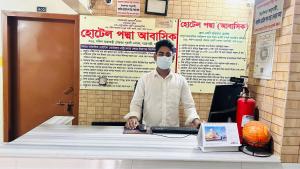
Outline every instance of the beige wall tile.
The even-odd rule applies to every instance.
[[[294,6],[295,5],[295,1],[297,0],[285,0],[284,3],[284,9],[289,7],[290,6]]]
[[[292,100],[300,100],[300,91],[288,91],[287,95],[287,99]]]
[[[288,81],[289,79],[289,72],[275,72],[275,79],[281,81]]]
[[[290,76],[289,88],[288,88],[289,90],[300,91],[300,81],[299,83],[300,79],[300,73],[292,73],[291,71]]]
[[[298,155],[281,155],[281,162],[286,163],[297,163],[298,159]]]
[[[300,22],[299,24],[295,24],[293,25],[293,29],[292,29],[294,34],[300,34]],[[286,30],[285,30],[285,31],[289,32]]]
[[[265,87],[261,86],[256,86],[256,88],[255,92],[258,94],[263,94],[261,95],[265,94]]]
[[[284,127],[284,123],[285,119],[283,117],[275,116],[277,115],[272,115],[272,123],[273,123],[282,127]]]
[[[300,109],[300,101],[294,100],[287,100],[286,104],[286,108],[289,109]]]
[[[285,108],[278,107],[277,105],[274,105],[273,110],[273,114],[280,117],[285,117]]]
[[[283,135],[286,136],[290,136],[295,137],[296,136],[300,136],[300,132],[299,128],[284,128]]]
[[[272,96],[273,98],[274,94],[274,89],[272,88],[265,88],[265,95],[270,96]]]
[[[290,63],[290,71],[293,72],[300,72],[300,63]]]
[[[290,86],[291,82],[299,82],[300,80],[300,73],[298,73],[290,72],[289,81],[290,81],[289,84],[289,90],[296,90],[300,88],[299,86],[296,86],[291,85]],[[293,84],[295,85],[296,84],[298,85],[298,83],[292,83]]]
[[[283,72],[288,72],[289,70],[290,63],[277,63],[276,66],[276,71]]]
[[[290,6],[286,8],[285,9],[284,17],[290,16],[294,15],[295,6],[293,5],[294,6]]]
[[[294,155],[298,155],[299,150],[299,146],[282,146],[282,154]]]
[[[292,44],[291,46],[289,45],[286,46],[286,48],[290,47],[292,53],[299,53],[300,51],[300,44]]]
[[[274,92],[274,97],[281,99],[286,99],[287,97],[287,91],[275,89]]]
[[[278,44],[280,45],[287,44],[291,44],[293,40],[294,43],[294,41],[298,41],[298,38],[294,37],[296,38],[292,37],[292,35],[284,35],[286,36],[281,36],[276,40],[278,40]]]
[[[277,59],[277,62],[286,63],[290,62],[290,59],[291,53],[277,53],[279,54],[275,55]]]
[[[291,52],[292,47],[293,46],[289,44],[287,45],[280,45],[278,49],[278,52],[281,53],[286,53]]]
[[[292,25],[293,21],[293,16],[286,16],[288,17],[284,17],[282,23],[283,27],[284,26]]]
[[[290,25],[288,26],[282,27],[282,28],[277,31],[279,31],[279,35],[281,36],[288,35],[292,34],[292,31],[300,29],[300,28],[296,28],[292,26],[294,25]]]
[[[280,155],[281,153],[282,146],[276,142],[274,142],[274,151],[279,153]]]
[[[295,11],[294,12],[295,16],[299,16],[297,15],[300,14],[299,9],[300,11],[300,5],[297,3],[296,3],[295,7]],[[297,2],[297,0],[295,1]]]
[[[298,109],[286,109],[286,116],[285,114],[286,118],[300,118],[300,110]]]
[[[260,110],[260,117],[267,121],[272,122],[272,114],[262,110]]]
[[[283,137],[283,145],[294,145],[295,146],[300,145],[300,137]]]
[[[286,100],[282,99],[274,98],[274,105],[275,105],[281,108],[285,108],[286,106]]]
[[[280,146],[282,146],[283,139],[282,135],[279,135],[273,132],[271,132],[271,136],[272,136],[274,142]]]
[[[300,34],[293,34],[292,39],[292,43],[300,43]]]
[[[273,104],[274,100],[274,97],[266,95],[264,97],[264,103],[271,104]]]
[[[266,87],[270,88],[274,88],[275,86],[275,80],[267,80],[266,85]]]
[[[288,88],[288,82],[286,81],[276,81],[275,84],[275,89],[287,90]]]
[[[268,126],[269,130],[271,127],[272,123],[271,122],[266,120],[262,118],[260,118],[259,121],[260,121]],[[275,133],[273,132],[271,131],[271,133]]]
[[[271,126],[270,130],[271,128],[271,132],[273,132],[279,135],[283,135],[284,133],[283,132],[283,128],[280,126],[273,123],[272,122]]]
[[[272,112],[273,110],[273,104],[262,103],[261,108],[260,109],[267,112]]]
[[[285,127],[293,127],[291,128],[296,127],[300,128],[300,119],[285,119]]]

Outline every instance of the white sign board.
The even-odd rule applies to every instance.
[[[123,16],[139,16],[140,14],[140,0],[118,0],[117,3],[117,15],[120,16],[120,15]]]
[[[241,145],[240,143],[237,126],[237,123],[202,123],[199,131],[197,141],[198,139],[198,145],[203,152],[220,151],[238,151],[238,147]]]
[[[283,7],[284,0],[265,0],[255,5],[255,13],[254,28],[253,30],[254,34],[255,34],[268,31],[273,30],[280,28],[282,23]]]

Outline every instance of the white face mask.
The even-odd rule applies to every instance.
[[[162,69],[169,69],[172,63],[172,61],[173,57],[171,55],[170,57],[164,56],[158,56],[157,59],[156,63],[159,68]]]

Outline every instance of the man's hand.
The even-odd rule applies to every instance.
[[[195,118],[192,122],[192,127],[197,128],[199,129],[201,124],[201,121],[197,118]]]
[[[135,116],[131,116],[127,121],[125,125],[126,128],[130,129],[134,129],[139,125],[138,118]]]

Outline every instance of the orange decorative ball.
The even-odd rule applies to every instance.
[[[247,144],[252,146],[255,147],[263,147],[269,142],[271,137],[270,132],[268,128],[264,123],[257,121],[251,121],[247,123],[246,123],[244,127],[243,128],[243,139]]]

